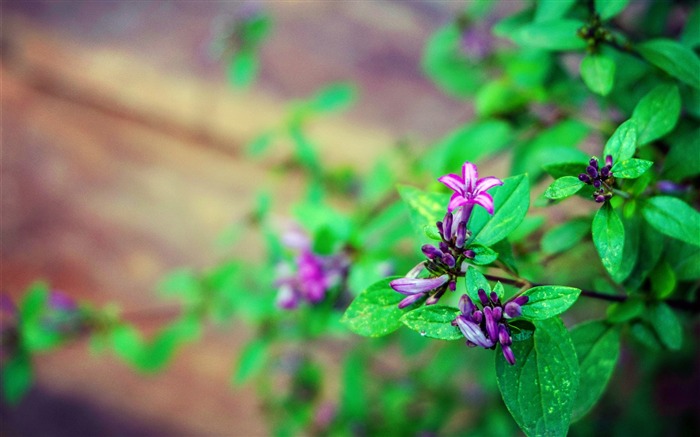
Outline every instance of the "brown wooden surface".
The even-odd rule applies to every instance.
[[[274,2],[266,4],[275,19],[275,31],[263,51],[260,82],[251,91],[232,91],[225,83],[221,67],[204,54],[213,21],[236,5],[225,2],[2,2],[2,201],[0,286],[15,298],[35,279],[44,279],[70,295],[102,305],[114,301],[126,311],[163,305],[154,290],[160,277],[179,266],[206,267],[232,253],[216,245],[219,234],[246,215],[259,188],[275,192],[279,214],[298,196],[302,181],[276,178],[269,170],[289,152],[284,149],[262,161],[247,160],[242,147],[258,133],[282,121],[288,99],[306,97],[332,80],[350,80],[358,85],[362,97],[348,114],[331,116],[310,128],[323,149],[322,154],[332,165],[349,164],[367,170],[367,164],[402,137],[421,143],[438,137],[470,116],[468,106],[441,96],[421,74],[418,60],[425,38],[457,8],[450,2]],[[264,435],[267,431],[252,389],[232,389],[228,382],[237,351],[249,334],[244,328],[207,331],[202,341],[185,349],[164,374],[141,376],[109,356],[90,356],[86,343],[77,343],[36,360],[37,385],[18,408],[1,407],[2,433],[8,435]],[[250,234],[241,243],[255,249],[258,239]],[[152,329],[164,320],[141,322],[144,329]]]

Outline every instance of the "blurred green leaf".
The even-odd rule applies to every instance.
[[[576,421],[588,413],[602,395],[611,377],[617,363],[620,351],[620,333],[619,328],[601,321],[592,321],[575,326],[571,331],[571,338],[576,350],[579,362],[580,372],[580,383],[572,415],[572,421]]]
[[[582,61],[580,67],[580,72],[583,80],[590,90],[597,94],[604,96],[609,94],[613,87],[616,65],[614,59],[601,54],[587,54]]]
[[[568,332],[558,317],[537,322],[534,336],[527,340],[513,343],[511,347],[516,359],[516,365],[510,365],[500,353],[496,353],[496,366],[498,385],[505,403],[516,422],[528,436],[542,435],[563,436],[567,434],[573,408],[579,385],[579,369],[577,355]]]
[[[461,33],[456,25],[448,25],[436,31],[429,39],[424,50],[421,63],[424,71],[445,93],[457,97],[471,96],[478,88],[482,80],[480,69],[476,68],[460,51]]]
[[[269,353],[269,341],[265,338],[256,338],[246,344],[239,355],[231,381],[234,386],[240,386],[244,384],[264,370],[265,363],[267,362]]]
[[[580,50],[585,48],[586,44],[584,40],[578,36],[578,30],[582,27],[584,23],[580,21],[571,19],[558,19],[531,23],[524,25],[511,35],[515,42],[522,46],[533,48],[539,48],[556,51]]]
[[[535,15],[535,22],[546,22],[552,20],[563,18],[566,14],[576,2],[576,0],[538,0]]]
[[[33,373],[31,363],[30,355],[24,351],[19,350],[3,364],[1,372],[2,380],[2,391],[5,401],[12,405],[18,404],[31,387],[33,379]]]
[[[337,83],[328,86],[319,91],[312,99],[312,104],[315,110],[321,112],[330,112],[343,110],[351,106],[356,99],[357,91],[353,85],[346,83]]]
[[[632,118],[636,124],[638,145],[643,145],[662,137],[673,130],[677,122],[680,115],[681,100],[678,88],[674,85],[663,84],[656,87],[642,98],[635,107]]]
[[[676,280],[674,272],[668,262],[661,260],[650,274],[650,277],[652,292],[657,299],[661,300],[665,299],[673,293],[676,285]]]
[[[639,298],[635,296],[630,296],[623,302],[617,302],[610,305],[606,311],[607,320],[612,323],[623,323],[639,317],[642,315],[645,310],[644,302]]]
[[[637,49],[640,54],[651,63],[683,82],[695,88],[700,88],[700,59],[693,50],[675,41],[668,39],[654,39],[637,45]]]
[[[555,227],[549,230],[542,236],[541,247],[544,254],[550,255],[563,252],[577,245],[589,232],[591,227],[589,218],[580,218],[570,220]]]
[[[444,194],[436,192],[426,192],[410,186],[400,185],[398,189],[400,195],[408,209],[411,219],[418,235],[423,235],[423,231],[425,227],[435,227],[436,222],[443,219],[447,210],[448,196]]]
[[[475,265],[487,265],[495,261],[498,257],[497,252],[488,247],[478,244],[472,244],[467,247],[475,252],[475,256],[472,261]]]
[[[671,148],[664,163],[663,173],[663,177],[672,179],[677,182],[689,177],[700,175],[700,127],[685,134],[677,141],[671,143]]]
[[[450,324],[459,314],[459,310],[453,307],[449,307],[440,305],[432,305],[430,306],[423,306],[404,314],[400,320],[404,325],[426,337],[447,340],[454,340],[461,339],[463,336],[457,327]]]
[[[683,331],[682,326],[675,312],[666,303],[660,302],[649,307],[648,319],[662,343],[669,349],[674,350],[679,350],[682,344],[683,336]]]
[[[658,196],[650,199],[643,206],[642,213],[647,222],[658,231],[663,234],[700,247],[700,213],[681,200],[673,197],[663,196]]]
[[[522,294],[529,297],[528,302],[522,306],[522,316],[529,320],[543,320],[552,318],[566,311],[577,300],[581,290],[577,288],[560,286],[537,286],[529,289]]]
[[[598,211],[594,217],[592,225],[592,235],[594,244],[601,259],[602,264],[611,275],[615,275],[619,269],[621,265],[625,239],[625,230],[620,218],[607,201]]]
[[[612,18],[617,15],[621,12],[628,6],[629,0],[594,0],[594,6],[596,11],[600,16],[601,20],[606,20]]]
[[[257,74],[258,68],[258,61],[254,51],[243,50],[236,53],[230,60],[227,71],[229,83],[236,88],[246,88],[253,82]]]
[[[363,423],[366,419],[370,411],[368,407],[370,405],[367,387],[367,383],[371,381],[368,377],[367,372],[367,361],[362,356],[359,351],[356,350],[349,353],[344,362],[343,366],[340,411],[341,416],[352,422]]]
[[[501,79],[488,82],[477,91],[474,101],[476,115],[482,118],[509,113],[512,111],[521,107],[527,102],[527,98],[507,80]]]

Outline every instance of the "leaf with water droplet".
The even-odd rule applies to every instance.
[[[422,306],[421,307],[406,313],[401,317],[400,321],[409,328],[420,333],[421,336],[445,340],[456,340],[463,337],[458,328],[450,323],[459,315],[459,310],[455,308],[441,305]]]

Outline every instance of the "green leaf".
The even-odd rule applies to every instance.
[[[118,356],[131,365],[138,366],[140,363],[142,352],[144,348],[144,342],[139,331],[132,326],[123,324],[113,328],[110,333],[110,337],[113,350]]]
[[[611,155],[614,163],[627,160],[633,157],[635,153],[637,145],[637,128],[634,120],[627,120],[617,128],[606,144],[603,152],[603,156]]]
[[[185,300],[191,302],[195,301],[201,298],[202,286],[199,278],[196,273],[188,269],[181,269],[170,272],[162,279],[157,288],[161,292],[166,295],[171,295],[181,297]]]
[[[576,246],[590,231],[590,224],[589,219],[575,219],[564,223],[547,231],[542,237],[541,244],[542,252],[547,255],[563,252]]]
[[[682,137],[676,142],[672,142],[670,151],[666,157],[663,170],[663,177],[670,178],[675,181],[681,181],[682,179],[700,174],[700,144],[700,128],[691,131]]]
[[[316,111],[321,112],[328,112],[339,111],[348,108],[355,101],[357,92],[353,85],[345,83],[338,83],[329,85],[317,92],[311,103]]]
[[[276,137],[276,133],[269,131],[258,135],[247,145],[246,149],[251,156],[258,156],[264,153],[270,146],[273,142]]]
[[[561,286],[537,286],[527,290],[523,295],[530,297],[528,302],[522,306],[522,316],[530,320],[543,320],[552,318],[562,313],[572,306],[577,299],[581,291],[577,288]]]
[[[436,31],[429,39],[423,52],[421,63],[426,75],[432,79],[438,87],[448,94],[458,97],[469,96],[475,92],[482,81],[480,69],[476,68],[462,53],[460,48],[461,40],[461,30],[455,25],[448,25]]]
[[[257,338],[245,345],[241,352],[231,381],[234,386],[239,386],[245,383],[258,374],[263,370],[269,354],[268,350],[269,342],[266,338]]]
[[[577,394],[579,382],[579,370],[576,353],[568,332],[559,318],[553,318],[538,322],[533,337],[524,341],[514,342],[511,347],[515,355],[516,364],[511,366],[499,352],[496,358],[496,368],[498,385],[505,404],[516,422],[528,436],[566,436],[569,427],[573,405]]]
[[[680,350],[683,338],[683,331],[682,326],[675,312],[665,303],[659,302],[649,308],[648,318],[662,343],[668,348],[672,350]]]
[[[673,85],[663,84],[656,87],[641,99],[636,106],[633,112],[632,119],[636,123],[637,129],[637,136],[638,145],[643,145],[662,137],[673,130],[677,122],[680,115],[681,103],[680,94],[677,86]]]
[[[474,103],[475,113],[482,118],[506,114],[521,107],[527,102],[527,98],[507,79],[492,80],[479,89],[474,99]]]
[[[534,22],[521,27],[512,35],[515,42],[522,46],[533,48],[539,48],[549,50],[579,50],[586,47],[585,41],[578,36],[578,30],[583,26],[583,22],[571,19],[560,19],[558,20],[549,20],[545,22]]]
[[[650,199],[643,206],[642,213],[646,221],[655,229],[663,234],[700,247],[700,213],[681,200],[673,197],[663,196],[658,196]]]
[[[420,307],[412,311],[405,313],[400,319],[403,324],[414,331],[419,332],[421,336],[445,340],[457,340],[463,337],[459,329],[450,323],[460,314],[458,308],[436,305]]]
[[[673,40],[667,39],[654,39],[637,45],[637,50],[646,60],[683,82],[695,88],[700,89],[700,60],[693,50]]]
[[[255,53],[251,50],[242,50],[235,54],[230,61],[228,68],[228,78],[231,85],[237,88],[245,88],[253,82],[257,74],[258,68],[258,61]]]
[[[397,306],[404,296],[392,289],[389,283],[398,276],[383,279],[372,284],[355,298],[342,317],[341,321],[348,326],[350,330],[360,335],[371,337],[377,337],[386,335],[398,329],[401,325],[400,319],[404,312]]]
[[[24,351],[19,350],[8,361],[4,362],[1,370],[2,390],[4,399],[11,405],[16,405],[25,395],[32,385],[33,376],[30,355]]]
[[[46,306],[49,296],[48,285],[42,282],[34,282],[28,289],[19,304],[19,319],[22,324],[32,323],[41,316]]]
[[[491,292],[491,288],[489,283],[485,276],[475,268],[468,268],[465,279],[466,285],[466,290],[469,297],[475,302],[481,302],[478,294],[478,290],[483,289],[488,296]]]
[[[674,272],[668,262],[661,260],[650,274],[652,292],[657,299],[661,300],[665,299],[673,293],[676,285],[676,278]]]
[[[635,296],[630,296],[623,302],[617,302],[612,304],[607,308],[606,313],[607,320],[612,323],[623,323],[641,316],[645,309],[644,302],[639,298]]]
[[[647,171],[653,165],[652,161],[640,159],[632,158],[627,160],[615,163],[613,166],[612,171],[615,178],[626,179],[635,179],[639,177]]]
[[[555,179],[583,172],[588,164],[588,160],[578,162],[568,162],[552,163],[541,166],[544,171]]]
[[[448,199],[446,195],[436,192],[426,192],[410,186],[401,185],[397,188],[404,203],[408,208],[411,219],[418,234],[422,236],[425,227],[435,227],[436,221],[442,221],[447,211],[447,205]]]
[[[593,241],[605,269],[612,275],[616,274],[621,265],[624,247],[625,237],[625,231],[622,223],[616,212],[615,212],[607,201],[598,211],[594,217],[592,225],[592,233]]]
[[[576,2],[576,0],[538,0],[535,15],[535,22],[543,22],[563,18],[566,14]]]
[[[614,59],[601,54],[587,54],[582,61],[580,67],[580,72],[584,82],[590,90],[597,94],[604,96],[609,94],[613,87],[616,65]]]
[[[495,214],[491,217],[484,208],[475,207],[470,221],[469,228],[474,234],[474,241],[485,246],[490,246],[505,238],[521,223],[527,212],[530,200],[529,187],[529,180],[525,174],[507,178],[503,180],[504,184],[493,188],[490,192],[494,199]]]
[[[565,176],[555,180],[547,189],[544,194],[544,196],[550,199],[562,199],[573,195],[579,191],[586,184],[573,176]]]
[[[620,349],[620,333],[619,328],[601,321],[592,321],[575,326],[571,331],[571,338],[576,350],[579,362],[580,372],[580,383],[572,415],[572,421],[578,420],[590,411],[604,392],[614,370],[619,357]]]
[[[624,10],[629,2],[629,0],[595,0],[594,5],[596,10],[600,16],[601,20],[606,20],[611,18],[615,16]]]
[[[475,252],[475,256],[473,260],[471,260],[472,263],[478,265],[487,265],[495,261],[498,257],[498,253],[490,248],[479,244],[473,244],[467,247]]]
[[[640,238],[640,228],[641,218],[636,215],[630,217],[622,220],[625,231],[625,239],[621,264],[616,273],[612,275],[612,279],[617,283],[620,283],[626,279],[630,275],[633,270],[639,254]]]
[[[667,249],[664,255],[665,260],[669,263],[673,270],[677,281],[686,281],[700,279],[700,247],[682,242],[674,239],[666,242]]]
[[[343,365],[340,415],[344,418],[350,421],[356,421],[363,423],[369,413],[369,409],[370,401],[368,400],[367,385],[370,380],[367,375],[368,363],[357,349],[350,352]]]
[[[688,16],[682,33],[680,37],[680,42],[684,45],[690,48],[694,48],[700,44],[700,7],[696,6],[692,12]]]

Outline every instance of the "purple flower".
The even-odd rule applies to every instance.
[[[493,197],[486,191],[503,183],[500,179],[491,176],[479,179],[477,166],[469,162],[464,162],[462,169],[462,176],[454,174],[450,174],[440,177],[438,180],[454,191],[448,206],[448,211],[452,211],[460,207],[464,207],[462,218],[460,221],[468,221],[463,219],[469,216],[465,212],[470,211],[474,204],[478,204],[485,208],[490,214],[494,213]]]
[[[443,275],[438,277],[424,279],[407,277],[396,279],[390,282],[390,286],[396,291],[407,296],[397,305],[402,309],[419,300],[430,292],[443,286],[449,281],[449,275]]]

